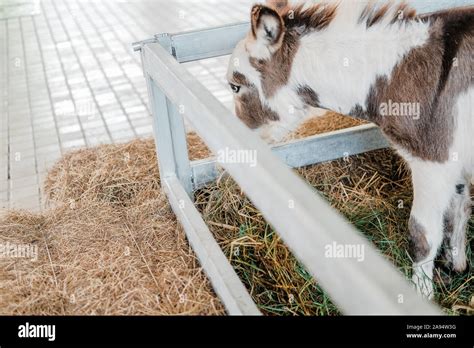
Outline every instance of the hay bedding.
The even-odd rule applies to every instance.
[[[77,151],[66,155],[48,174],[44,192],[51,208],[40,214],[17,211],[6,212],[0,222],[0,242],[38,245],[39,256],[36,262],[23,259],[0,259],[0,314],[223,314],[224,310],[201,270],[165,198],[161,193],[153,140],[137,140],[124,145],[108,145]],[[338,313],[336,308],[307,272],[292,256],[273,230],[232,180],[224,176],[217,182],[196,193],[197,204],[213,233],[263,312],[272,315],[304,314],[331,315]],[[411,199],[411,188],[408,174],[397,156],[389,149],[338,161],[299,169],[299,173],[360,229],[405,273],[409,273],[410,261],[405,251],[407,244],[405,231]],[[440,283],[438,287],[439,301],[448,312],[469,313],[474,309],[471,302],[473,273],[453,278],[449,287]],[[294,136],[299,137],[358,125],[359,121],[337,115],[327,115],[302,127]],[[197,136],[190,133],[188,140],[191,159],[206,158],[210,153]]]
[[[50,171],[45,184],[45,194],[52,207],[41,214],[34,214],[23,211],[8,211],[0,222],[0,241],[21,244],[33,243],[38,246],[38,259],[35,263],[27,259],[0,259],[0,314],[11,314],[67,315],[76,314],[135,315],[190,314],[223,314],[224,310],[201,270],[160,188],[153,142],[139,140],[123,145],[108,145],[82,150],[68,154]]]

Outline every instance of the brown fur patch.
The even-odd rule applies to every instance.
[[[250,92],[245,93],[235,98],[236,112],[237,116],[251,129],[255,129],[271,121],[279,121],[279,116],[275,112],[266,106],[262,105],[257,88],[253,85],[247,86],[250,90]]]
[[[411,20],[417,17],[417,13],[415,9],[410,7],[407,3],[403,3],[399,5],[398,4],[398,9],[396,11],[396,16],[392,19],[392,23],[394,23],[398,21],[404,21]]]
[[[456,224],[455,217],[455,207],[452,200],[450,204],[445,212],[443,218],[443,246],[444,250],[443,255],[448,265],[453,265],[453,260],[452,253],[450,250],[451,246],[450,245],[450,241],[453,236]]]
[[[307,105],[313,107],[319,107],[319,98],[315,91],[311,88],[310,87],[305,85],[306,86],[299,86],[297,89],[297,93],[303,102]]]
[[[427,20],[433,20],[431,27],[429,40],[424,46],[413,49],[394,69],[390,78],[384,77],[379,77],[374,84],[368,96],[366,104],[366,112],[361,112],[361,108],[355,108],[350,115],[372,121],[378,124],[391,141],[399,145],[421,159],[438,162],[445,162],[450,158],[449,149],[452,143],[456,120],[453,115],[456,97],[472,85],[474,71],[472,54],[474,47],[474,9],[470,8],[453,16],[449,11],[437,14],[432,17],[423,17]],[[418,103],[420,107],[420,113],[419,118],[402,116],[381,116],[380,111],[380,105],[391,103]],[[452,22],[460,23],[460,17],[464,17],[465,28],[456,34],[448,32],[444,28],[456,27]],[[446,43],[449,38],[457,41],[455,52],[450,52],[451,46]],[[446,76],[446,60],[450,61],[448,76]],[[451,57],[457,57],[457,66],[452,68],[453,61]]]
[[[430,18],[442,21],[444,34],[443,36],[444,50],[442,67],[442,71],[438,86],[438,94],[442,93],[447,84],[449,75],[453,67],[454,60],[458,55],[462,43],[470,39],[472,45],[474,34],[474,7],[471,8],[459,9],[455,9],[448,11],[436,13]],[[469,59],[471,70],[474,62],[474,54],[471,45],[471,50],[466,51],[466,56],[462,58]]]
[[[251,31],[254,39],[255,37],[256,39],[256,30],[258,27],[258,22],[260,15],[260,11],[262,7],[263,6],[257,6],[257,5],[253,7],[251,11]]]
[[[266,5],[273,8],[279,13],[286,13],[290,8],[288,4],[288,0],[268,0],[266,3]]]
[[[320,3],[305,9],[303,3],[293,8],[291,8],[284,14],[283,19],[287,30],[297,30],[302,35],[315,30],[321,30],[327,27],[336,16],[337,4],[328,4]]]
[[[387,4],[386,4],[375,10],[374,6],[367,6],[364,10],[361,16],[361,23],[364,19],[366,22],[367,27],[368,27],[372,26],[380,21],[386,14],[391,5]]]
[[[447,210],[444,215],[444,235],[446,239],[450,239],[454,232],[455,222],[455,217],[454,215],[455,213],[452,206],[450,206]]]
[[[273,55],[269,60],[265,60],[250,58],[250,63],[261,75],[262,88],[266,98],[272,97],[279,88],[287,84],[290,74],[294,57],[295,56],[299,46],[299,42],[294,32],[286,32],[283,38],[282,46]]]
[[[246,86],[248,87],[253,85],[248,81],[248,80],[245,75],[236,71],[233,72],[232,81],[234,82],[238,85],[242,86]]]
[[[355,118],[363,120],[369,120],[370,118],[368,111],[365,110],[360,104],[356,104],[349,112],[348,115],[349,115]],[[372,89],[370,93],[372,93],[374,89]]]
[[[410,243],[410,252],[414,262],[418,262],[422,260],[428,256],[430,249],[429,245],[426,238],[426,232],[424,228],[418,222],[415,217],[410,217],[409,221]]]

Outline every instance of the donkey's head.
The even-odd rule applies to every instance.
[[[291,63],[285,60],[281,51],[286,30],[283,19],[277,11],[273,8],[261,5],[256,5],[252,8],[251,17],[251,31],[236,47],[231,57],[227,76],[229,84],[234,94],[235,110],[238,117],[250,128],[256,130],[267,140],[280,140],[286,133],[282,127],[282,120],[288,111],[288,107],[281,111],[269,101],[287,81],[290,72],[281,65]]]
[[[308,115],[308,107],[320,107],[346,113],[361,113],[366,105],[371,88],[378,76],[385,76],[397,63],[399,58],[423,41],[427,31],[427,25],[415,19],[415,12],[403,2],[394,1],[383,4],[373,1],[315,0],[295,1],[301,3],[289,7],[286,0],[271,0],[265,5],[254,5],[251,12],[251,30],[235,49],[230,60],[227,78],[234,95],[236,114],[249,127],[257,130],[264,139],[276,141],[280,140],[304,121]],[[388,47],[388,52],[384,52],[384,47]],[[394,43],[387,46],[385,42]]]
[[[264,5],[254,5],[251,11],[251,30],[247,35],[236,47],[230,59],[227,77],[230,87],[234,93],[235,111],[238,117],[250,128],[258,131],[263,138],[270,141],[278,141],[297,127],[307,114],[307,107],[318,107],[317,95],[312,89],[293,78],[294,60],[300,45],[301,38],[308,27],[309,22],[316,19],[319,25],[325,25],[325,17],[329,12],[316,9],[309,11],[303,10],[302,6],[290,10],[287,1],[273,0]],[[292,17],[296,13],[298,18]]]

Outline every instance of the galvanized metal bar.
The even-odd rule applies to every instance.
[[[148,77],[147,82],[148,87],[153,119],[154,134],[158,157],[160,176],[162,178],[169,176],[177,176],[191,199],[193,196],[193,189],[190,162],[188,156],[186,137],[182,116],[177,110],[175,106],[168,100],[161,90],[157,88],[152,78]]]
[[[158,89],[150,76],[146,76],[147,85],[153,120],[153,129],[157,154],[159,154],[158,159],[159,169],[161,179],[171,175],[175,175],[176,171],[172,141],[171,128],[169,118],[169,106],[166,95],[159,89]]]
[[[253,151],[258,157],[256,165],[251,167],[241,163],[223,163],[224,168],[228,171],[268,221],[275,227],[279,234],[295,255],[319,282],[342,311],[347,314],[441,314],[435,305],[418,296],[413,288],[391,264],[357,231],[348,223],[313,190],[274,155],[266,144],[240,122],[201,84],[192,76],[159,44],[147,44],[142,51],[144,68],[173,103],[185,105],[186,117],[214,153],[227,149],[234,151]],[[335,245],[357,247],[364,250],[364,259],[327,257],[327,248]],[[195,227],[191,221],[187,228]],[[188,207],[193,212],[194,207]]]
[[[221,300],[230,315],[262,315],[232,267],[192,202],[177,177],[170,176],[162,180],[162,186],[169,199],[172,208],[185,231],[189,242],[197,256],[215,291]]]
[[[350,128],[317,135],[275,146],[272,149],[273,153],[287,165],[293,168],[301,167],[342,158],[388,147],[389,145],[379,128],[372,124],[368,124]],[[206,159],[191,162],[191,166],[194,190],[201,188],[218,177],[219,173],[218,166],[216,159],[211,157]]]
[[[154,38],[150,38],[152,39],[147,39],[140,41],[134,42],[131,44],[132,46],[133,51],[140,51],[144,45],[150,43],[154,43],[158,41]]]
[[[183,117],[179,111],[179,107],[169,101],[156,86],[153,80],[144,72],[147,77],[148,90],[151,91],[150,101],[152,104],[152,111],[154,119],[154,134],[158,152],[158,148],[163,147],[163,154],[164,158],[161,162],[160,167],[165,166],[162,170],[162,177],[168,175],[176,175],[179,179],[191,199],[193,199],[193,194],[192,175],[188,153],[184,123]],[[170,54],[174,54],[171,45],[170,36],[166,34],[158,35],[154,41],[148,41],[148,43],[155,42],[159,42]],[[157,156],[160,163],[161,156]],[[155,108],[155,101],[157,103]]]
[[[201,30],[185,32],[177,34],[170,35],[171,44],[174,50],[174,54],[178,62],[182,63],[230,54],[237,44],[246,34],[250,28],[249,23],[239,23],[224,26]]]
[[[186,134],[183,117],[180,111],[181,106],[176,106],[172,104],[167,100],[169,115],[169,122],[171,133],[176,174],[190,198],[193,199],[193,193],[192,174],[188,152]]]

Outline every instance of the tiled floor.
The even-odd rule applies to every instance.
[[[247,20],[252,1],[212,0],[184,0],[178,1],[148,0],[25,0],[34,2],[38,14],[0,19],[0,209],[13,208],[38,209],[42,206],[40,188],[48,168],[65,152],[75,148],[100,144],[126,141],[136,137],[151,136],[151,119],[147,102],[147,91],[142,74],[139,55],[131,50],[131,42],[146,39],[159,32],[175,32],[219,25]],[[226,89],[224,78],[226,67],[223,58],[188,64],[189,69],[222,101],[229,101],[231,95]],[[7,0],[10,5],[26,1]]]

